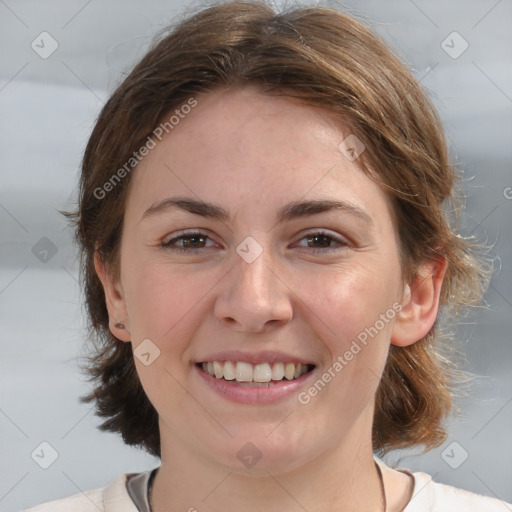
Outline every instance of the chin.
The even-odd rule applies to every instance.
[[[215,462],[224,466],[231,472],[245,475],[260,476],[268,477],[269,473],[274,474],[290,472],[296,469],[309,459],[313,459],[315,455],[308,456],[308,451],[303,442],[286,440],[281,436],[277,436],[272,440],[273,433],[268,437],[260,431],[250,435],[246,430],[244,435],[235,436],[227,442],[219,443],[210,447],[211,451],[209,457]]]

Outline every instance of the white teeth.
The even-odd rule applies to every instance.
[[[222,378],[223,376],[223,368],[219,362],[218,361],[214,361],[213,363],[213,367],[214,373],[216,378]]]
[[[236,376],[235,369],[235,367],[231,361],[225,361],[223,371],[224,375],[224,379],[227,380],[235,380]]]
[[[229,361],[222,362],[216,361],[212,362],[204,362],[200,365],[204,371],[218,379],[224,378],[229,381],[235,380],[239,382],[248,382],[267,383],[273,381],[279,381],[284,379],[291,380],[296,379],[308,372],[308,365],[300,364],[278,362],[273,364],[267,363],[252,364],[240,361],[235,362]]]
[[[236,378],[237,382],[251,382],[253,379],[253,369],[251,364],[243,362],[238,361],[235,368]]]
[[[253,372],[253,382],[267,382],[271,381],[272,374],[270,366],[268,363],[264,363],[260,364],[255,364]]]
[[[285,372],[284,371],[284,365],[282,362],[278,362],[273,365],[271,377],[272,377],[272,380],[282,380],[284,376]]]
[[[294,378],[295,374],[295,365],[292,363],[287,363],[285,366],[284,371],[285,369],[285,373],[284,375],[287,380],[291,380]]]

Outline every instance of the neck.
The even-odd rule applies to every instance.
[[[294,512],[300,509],[310,512],[332,512],[342,510],[346,512],[367,511],[382,512],[382,491],[371,448],[371,436],[366,444],[349,436],[336,447],[289,471],[274,472],[270,469],[261,471],[257,475],[224,466],[215,462],[173,438],[162,424],[162,463],[153,483],[151,495],[152,512],[162,512],[170,510],[221,512],[234,512],[240,510],[247,512],[260,512],[263,506],[267,512]]]

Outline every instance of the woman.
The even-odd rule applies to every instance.
[[[472,255],[472,246],[453,231],[444,213],[456,182],[438,117],[416,81],[380,40],[354,19],[328,8],[300,8],[278,15],[266,4],[233,2],[208,8],[180,24],[149,51],[107,102],[92,133],[83,160],[79,208],[74,216],[83,259],[83,274],[89,317],[99,343],[88,370],[96,385],[86,401],[95,401],[104,429],[120,433],[127,444],[139,446],[162,459],[160,467],[145,473],[122,475],[106,487],[36,507],[32,511],[81,510],[129,511],[304,510],[385,511],[504,510],[504,502],[434,483],[428,475],[390,468],[373,457],[393,449],[422,445],[428,450],[444,442],[443,420],[450,413],[454,374],[437,351],[439,336],[436,319],[479,301],[485,274]]]

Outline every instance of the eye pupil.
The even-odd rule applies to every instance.
[[[317,243],[321,241],[324,243],[321,243],[321,247],[329,247],[331,239],[332,238],[326,235],[319,234],[314,236],[308,237],[308,243]]]
[[[191,235],[193,236],[188,236],[183,238],[183,246],[185,247],[192,248],[196,247],[204,241],[205,237],[201,235]]]

